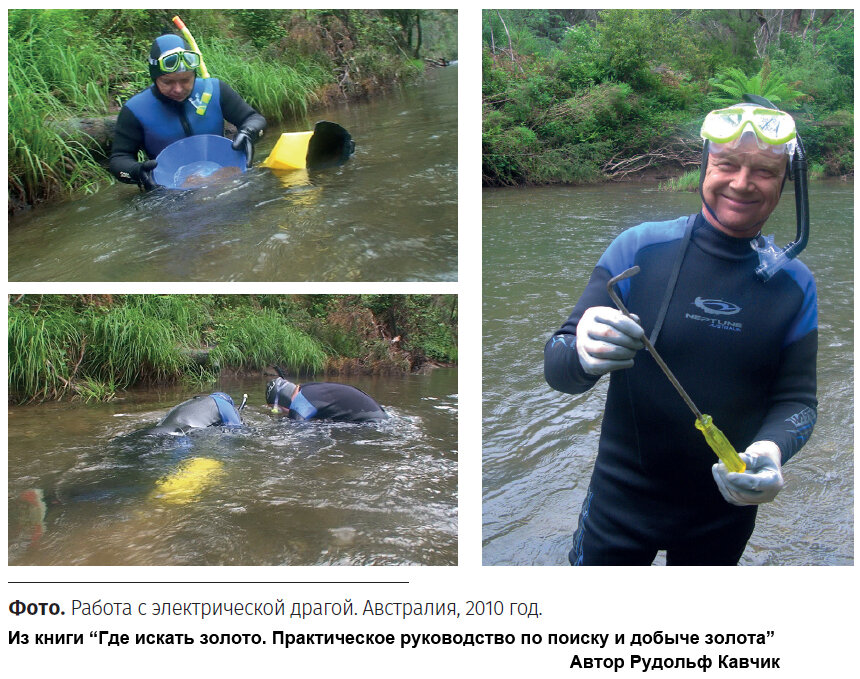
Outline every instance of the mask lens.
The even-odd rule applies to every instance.
[[[194,52],[183,52],[182,55],[184,61],[188,68],[193,69],[197,68],[200,64],[200,55]]]
[[[180,53],[174,53],[163,57],[160,60],[161,70],[168,73],[176,71],[180,63]]]
[[[794,123],[790,116],[765,109],[758,109],[754,114],[754,123],[763,136],[769,140],[784,142],[786,139],[794,136]]]
[[[743,119],[743,111],[738,109],[726,109],[712,112],[707,116],[702,127],[702,136],[718,143],[727,141],[733,137],[739,130]]]

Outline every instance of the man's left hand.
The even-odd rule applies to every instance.
[[[746,470],[742,473],[730,472],[722,461],[712,466],[713,476],[720,492],[726,501],[734,505],[741,506],[759,504],[772,501],[783,487],[784,482],[781,470],[781,453],[777,445],[771,441],[755,441],[740,456],[746,464]]]

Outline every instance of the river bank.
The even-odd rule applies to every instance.
[[[739,102],[744,94],[760,95],[792,115],[803,140],[812,176],[853,177],[853,11],[793,10],[483,10],[482,181],[486,187],[526,185],[584,185],[691,169],[699,164],[702,146],[698,131],[707,112]]]
[[[66,399],[109,401],[120,391],[137,385],[150,386],[187,381],[198,385],[212,382],[222,375],[253,375],[277,365],[292,375],[392,375],[425,372],[434,365],[454,365],[457,359],[457,297],[440,295],[312,295],[283,297],[266,295],[18,295],[9,302],[9,397],[11,404]]]

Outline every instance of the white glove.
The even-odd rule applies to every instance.
[[[713,465],[712,473],[718,488],[726,501],[734,505],[741,506],[759,504],[772,501],[783,487],[784,482],[781,470],[781,452],[774,442],[762,440],[754,442],[740,455],[747,467],[744,473],[730,472],[722,462]]]
[[[591,375],[602,375],[614,370],[632,367],[634,354],[644,346],[641,339],[645,332],[638,323],[639,319],[634,315],[632,319],[616,309],[609,307],[590,307],[585,312],[577,325],[576,336],[576,347],[580,362],[585,372]]]

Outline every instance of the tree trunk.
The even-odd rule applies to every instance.
[[[794,9],[791,14],[789,26],[788,31],[795,35],[798,33],[799,28],[802,17],[803,9]]]
[[[423,37],[422,32],[421,19],[420,14],[416,13],[416,22],[417,40],[416,45],[414,49],[414,56],[416,59],[420,57],[420,52],[422,45],[422,39]]]

